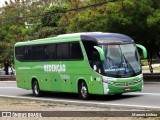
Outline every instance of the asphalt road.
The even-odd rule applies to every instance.
[[[83,105],[90,106],[113,107],[114,108],[130,108],[144,110],[160,110],[160,83],[157,82],[147,83],[144,84],[144,87],[142,92],[126,93],[121,96],[107,95],[105,96],[93,95],[90,100],[83,100],[79,99],[77,94],[59,93],[46,93],[45,96],[41,97],[34,97],[31,90],[27,90],[21,89],[16,87],[16,82],[14,81],[2,81],[4,82],[0,82],[0,97],[22,98],[26,99],[30,99],[48,101],[60,103],[71,104]]]

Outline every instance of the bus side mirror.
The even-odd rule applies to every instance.
[[[147,51],[145,47],[139,44],[137,44],[135,45],[141,49],[143,54],[143,58],[147,58]]]
[[[98,52],[100,56],[100,59],[103,61],[105,59],[104,52],[102,48],[98,46],[94,46],[94,47]]]

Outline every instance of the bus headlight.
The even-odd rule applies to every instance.
[[[104,76],[103,75],[102,80],[103,82],[108,83],[110,84],[111,82],[112,81],[108,80],[108,78]]]
[[[103,76],[102,79],[103,82],[110,84],[115,84],[117,80],[116,78],[107,77]]]

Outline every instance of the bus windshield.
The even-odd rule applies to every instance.
[[[141,73],[141,67],[140,62],[139,55],[137,51],[136,46],[133,44],[123,44],[119,45],[102,45],[102,47],[104,51],[105,55],[105,59],[103,65],[104,71],[106,75],[116,77],[127,77],[136,75],[140,73]]]

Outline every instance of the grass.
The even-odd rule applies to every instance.
[[[142,70],[150,70],[149,67],[147,59],[143,60],[141,60]],[[158,64],[160,62],[155,62],[154,64],[154,61],[152,65],[153,71],[154,72],[155,71],[159,71],[160,73],[160,66],[155,65],[155,63]]]
[[[146,60],[141,60],[141,65],[143,66],[147,66],[148,65],[148,61],[145,59]]]

